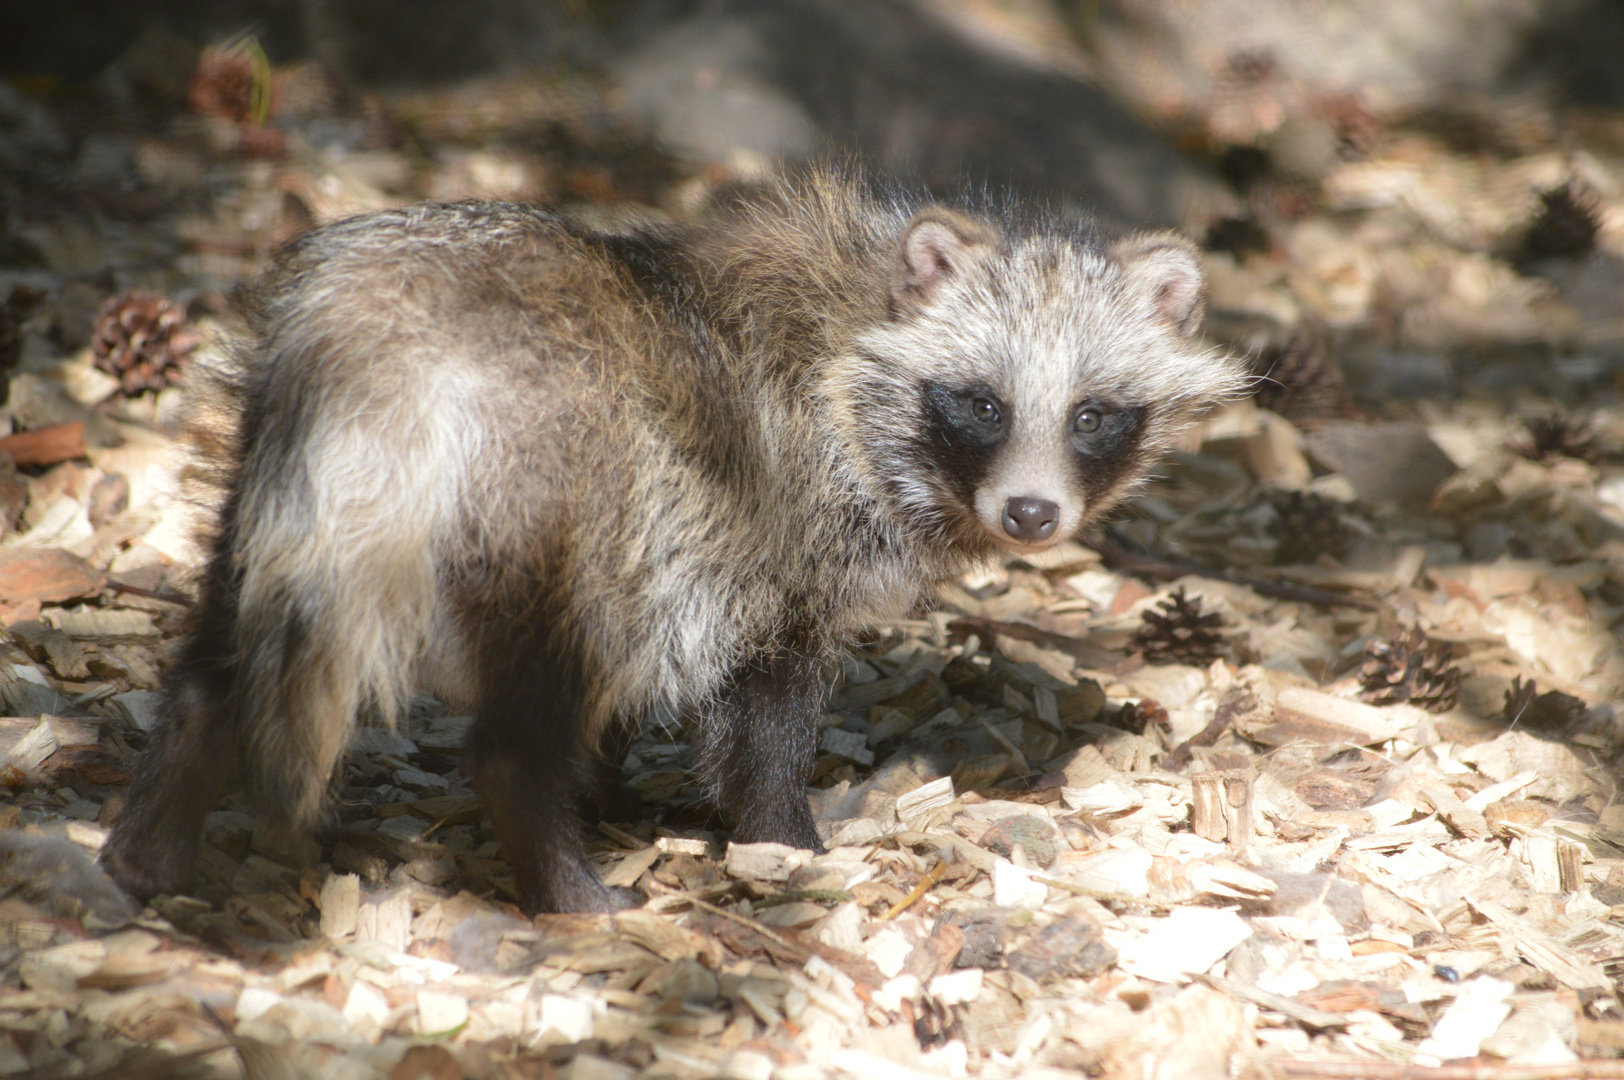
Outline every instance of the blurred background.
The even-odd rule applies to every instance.
[[[481,196],[529,200],[581,215],[692,214],[710,189],[804,157],[849,154],[948,194],[968,184],[1008,185],[1109,225],[1176,224],[1205,244],[1212,281],[1212,335],[1259,357],[1286,391],[1319,391],[1272,403],[1301,423],[1348,411],[1341,383],[1361,403],[1526,385],[1560,399],[1610,386],[1624,345],[1624,219],[1618,211],[1624,162],[1624,7],[1599,0],[815,0],[465,0],[187,0],[37,4],[9,0],[0,13],[0,363],[13,368],[84,346],[104,297],[143,286],[206,314],[286,238],[330,217],[403,201]]]

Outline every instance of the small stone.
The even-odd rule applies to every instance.
[[[1003,945],[1009,912],[996,909],[975,910],[951,912],[943,918],[961,928],[962,944],[954,963],[956,967],[996,968],[1002,966],[1004,952]]]
[[[1010,858],[1017,847],[1021,850],[1028,865],[1047,869],[1055,862],[1057,851],[1054,841],[1055,829],[1052,824],[1029,814],[1019,814],[1001,819],[984,833],[979,845],[1005,858]]]
[[[1100,928],[1089,920],[1076,917],[1065,917],[1040,931],[1008,957],[1008,967],[1040,983],[1060,978],[1091,979],[1107,969],[1116,959],[1115,951],[1102,940]]]

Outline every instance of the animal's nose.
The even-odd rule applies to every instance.
[[[1053,535],[1058,523],[1059,507],[1052,501],[1028,497],[1014,497],[1007,500],[1002,519],[1003,528],[1009,536],[1024,543],[1036,543],[1047,539]]]

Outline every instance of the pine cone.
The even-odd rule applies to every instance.
[[[223,118],[239,125],[263,125],[269,118],[273,105],[273,79],[267,58],[255,39],[246,37],[203,51],[188,86],[187,99],[189,105],[197,112]]]
[[[198,335],[185,326],[185,308],[156,293],[136,290],[109,299],[100,307],[92,341],[93,355],[99,368],[119,378],[123,393],[131,397],[146,390],[156,391],[179,381],[190,353],[199,342]]]
[[[1521,268],[1545,259],[1582,257],[1594,249],[1601,219],[1594,199],[1576,190],[1570,181],[1555,189],[1541,194],[1542,210],[1525,233],[1513,257],[1514,264]]]
[[[1542,731],[1555,731],[1566,727],[1586,711],[1585,703],[1579,698],[1554,690],[1539,695],[1535,681],[1525,681],[1517,675],[1511,688],[1505,692],[1504,718],[1509,724]]]
[[[1331,358],[1329,343],[1321,334],[1305,334],[1282,345],[1265,348],[1252,358],[1253,374],[1258,377],[1254,394],[1258,404],[1273,411],[1298,424],[1350,417],[1355,410],[1340,366]]]
[[[1136,734],[1155,734],[1156,730],[1171,731],[1171,724],[1168,712],[1160,703],[1150,698],[1143,698],[1138,703],[1130,702],[1124,703],[1115,721],[1116,726]]]
[[[1316,493],[1292,490],[1270,492],[1267,499],[1276,511],[1277,521],[1274,530],[1278,543],[1276,563],[1313,563],[1321,554],[1339,558],[1352,539],[1352,532],[1343,521],[1339,504]]]
[[[1226,650],[1226,643],[1219,631],[1224,624],[1224,617],[1218,612],[1202,614],[1200,597],[1189,598],[1182,586],[1159,604],[1160,610],[1146,609],[1143,613],[1143,624],[1137,631],[1136,642],[1147,662],[1160,664],[1181,663],[1204,665],[1222,656]]]
[[[1362,686],[1361,699],[1375,704],[1410,703],[1433,712],[1446,711],[1454,705],[1462,676],[1451,660],[1449,646],[1429,641],[1420,626],[1400,631],[1390,641],[1368,643],[1365,652],[1366,658],[1359,675]]]
[[[1560,411],[1525,420],[1525,435],[1513,437],[1509,444],[1511,449],[1529,459],[1550,463],[1564,457],[1574,458],[1595,464],[1602,455],[1595,443],[1593,427],[1589,420],[1570,416]]]
[[[1346,160],[1358,160],[1367,157],[1386,134],[1386,123],[1356,94],[1332,94],[1320,99],[1315,110],[1329,122],[1337,136],[1339,156]]]
[[[205,50],[194,70],[187,92],[187,102],[196,112],[225,119],[237,126],[240,151],[251,157],[277,157],[286,149],[282,131],[266,125],[277,105],[278,87],[267,58],[255,38],[248,36]]]

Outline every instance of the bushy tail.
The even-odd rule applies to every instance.
[[[191,656],[215,658],[201,665],[237,735],[241,776],[265,809],[295,825],[308,824],[318,810],[360,710],[370,708],[392,720],[408,700],[438,602],[435,547],[458,503],[465,460],[455,395],[435,395],[432,383],[410,386],[381,368],[355,385],[325,380],[321,363],[296,358],[259,371],[228,372],[211,386],[218,410],[196,438],[215,439],[218,455],[196,469],[192,480],[200,494],[227,490]]]
[[[223,354],[203,352],[194,358],[186,373],[184,409],[180,417],[180,437],[187,454],[180,473],[180,497],[192,511],[190,522],[198,549],[206,553],[218,549],[222,514],[242,460],[241,432],[246,390],[241,363],[229,350]]]

